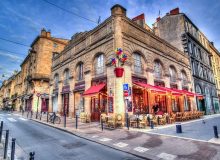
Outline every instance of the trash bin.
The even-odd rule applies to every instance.
[[[182,128],[181,123],[176,123],[176,133],[182,133]]]

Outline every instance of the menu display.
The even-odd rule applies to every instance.
[[[108,111],[109,113],[113,113],[113,106],[114,108],[113,103],[114,105],[113,101],[113,97],[108,97]]]

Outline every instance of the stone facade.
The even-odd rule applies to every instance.
[[[126,9],[125,9],[119,5],[116,5],[111,8],[111,16],[98,26],[89,32],[78,33],[73,36],[69,43],[61,53],[53,58],[50,94],[53,95],[50,100],[50,111],[59,111],[61,114],[68,111],[68,116],[74,116],[80,112],[86,112],[93,115],[94,108],[93,107],[93,103],[96,107],[96,102],[92,101],[95,99],[101,99],[98,103],[99,107],[101,107],[105,105],[102,98],[107,96],[107,105],[109,105],[109,97],[113,97],[113,114],[123,114],[127,111],[123,90],[123,84],[127,82],[132,89],[134,87],[133,78],[146,80],[148,84],[155,85],[155,83],[164,83],[164,86],[169,88],[172,85],[176,85],[178,89],[186,88],[190,91],[194,91],[194,88],[191,83],[191,73],[189,59],[187,55],[160,38],[150,31],[142,27],[126,17]],[[124,76],[121,78],[117,78],[114,73],[114,67],[109,64],[111,58],[115,56],[114,52],[116,48],[123,48],[123,50],[128,56],[128,60],[123,67],[124,69]],[[92,86],[95,86],[102,83],[106,84],[103,94],[88,96],[83,96],[83,93]],[[155,63],[159,63],[161,66],[161,77],[155,77]],[[149,98],[149,112],[152,113],[152,107],[155,102],[152,98]],[[191,111],[196,109],[195,99],[191,98]],[[170,68],[173,68],[175,72],[175,79],[171,79]],[[167,96],[167,106],[171,106],[171,97]],[[182,103],[179,110],[184,112],[184,107]],[[140,57],[140,61],[137,63],[136,55]],[[108,106],[106,106],[105,112],[109,112]],[[185,79],[181,78],[183,73],[185,74]],[[132,96],[129,101],[133,104]],[[183,97],[179,99],[183,103]],[[166,112],[172,112],[170,108]],[[134,111],[128,111],[130,115]],[[103,65],[99,63],[103,61]],[[98,112],[102,112],[101,108]]]
[[[179,13],[179,9],[178,8],[171,10],[166,16],[157,19],[157,21],[154,25],[154,30],[155,34],[167,41],[182,51],[187,55],[189,55],[190,59],[194,88],[197,93],[204,95],[204,99],[197,99],[198,109],[204,111],[208,114],[216,112],[219,112],[219,110],[215,110],[214,104],[219,102],[216,102],[217,94],[216,89],[211,62],[211,55],[209,47],[209,42],[205,35],[201,32],[191,20],[183,13]]]
[[[212,42],[210,43],[209,44],[210,48],[210,52],[212,55],[211,59],[212,65],[214,76],[216,86],[217,90],[217,93],[220,100],[220,63],[219,65],[220,59],[220,53],[215,47],[213,42]]]

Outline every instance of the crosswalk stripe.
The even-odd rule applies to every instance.
[[[23,121],[27,121],[27,119],[20,117],[19,119]]]
[[[135,151],[143,153],[144,152],[148,151],[150,149],[143,147],[138,147],[134,148]]]
[[[122,148],[128,146],[128,144],[121,142],[117,143],[112,145]]]
[[[13,118],[7,118],[8,120],[12,122],[15,122],[18,121]]]
[[[178,156],[170,154],[163,152],[158,155],[156,156],[164,160],[173,160]]]
[[[113,140],[109,138],[103,138],[99,139],[99,140],[104,142]]]
[[[93,138],[98,138],[99,136],[98,135],[94,135],[94,136],[91,137]]]

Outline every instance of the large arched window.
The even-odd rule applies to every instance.
[[[104,72],[104,54],[100,54],[96,57],[95,62],[95,74],[103,74]]]
[[[134,72],[137,73],[142,73],[143,72],[141,59],[142,59],[141,55],[137,53],[135,53],[133,54],[134,62]]]
[[[54,79],[54,84],[55,88],[58,88],[59,79],[59,75],[57,74],[55,74]]]
[[[187,85],[187,76],[185,71],[181,71],[181,75],[182,85]]]
[[[69,83],[69,69],[66,69],[64,72],[64,85],[68,85]]]
[[[198,85],[196,85],[196,93],[202,94],[202,91],[200,86]]]
[[[83,63],[81,62],[77,65],[76,72],[77,78],[78,80],[82,80],[83,78]]]
[[[176,82],[177,76],[177,74],[175,68],[172,66],[171,65],[169,69],[170,75],[170,81],[172,82]]]
[[[157,78],[162,78],[162,66],[160,62],[161,61],[155,61],[154,64],[154,76]]]

